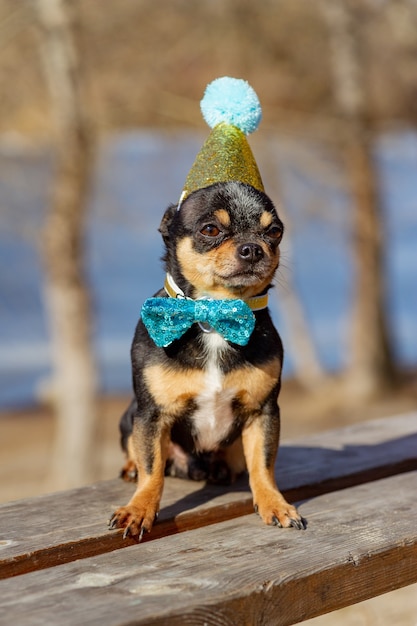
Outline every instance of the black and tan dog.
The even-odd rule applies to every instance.
[[[127,535],[142,537],[143,533],[150,530],[158,514],[165,472],[197,478],[207,477],[215,481],[230,480],[247,468],[255,508],[265,523],[285,527],[304,528],[304,522],[294,507],[288,504],[277,488],[274,476],[274,465],[279,442],[280,416],[277,400],[280,389],[283,352],[281,340],[273,325],[267,308],[261,306],[279,264],[279,246],[284,228],[269,197],[249,185],[239,182],[215,183],[192,193],[180,207],[169,206],[159,228],[166,246],[165,263],[170,283],[156,295],[164,299],[176,295],[175,288],[187,298],[240,299],[251,304],[259,298],[260,311],[254,306],[255,325],[246,346],[231,342],[203,324],[193,323],[183,336],[166,347],[156,347],[141,319],[138,324],[132,347],[132,362],[135,400],[121,420],[122,442],[128,456],[125,474],[139,473],[137,489],[129,503],[115,512],[109,523],[111,528],[124,528]]]

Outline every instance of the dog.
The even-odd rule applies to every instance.
[[[294,507],[287,502],[276,486],[274,471],[280,432],[280,413],[278,404],[283,356],[282,342],[266,307],[254,310],[254,328],[245,346],[228,340],[204,323],[192,323],[182,336],[164,347],[156,346],[141,318],[138,323],[131,350],[133,386],[136,397],[120,421],[122,444],[128,457],[122,474],[128,479],[138,474],[138,485],[129,503],[116,511],[109,522],[110,529],[123,528],[125,537],[130,535],[141,540],[144,533],[150,531],[159,511],[165,474],[229,483],[247,469],[255,510],[266,524],[303,529],[306,523]],[[171,283],[155,295],[163,305],[173,295],[205,304],[205,299],[250,302],[265,299],[279,264],[281,243],[284,227],[270,198],[245,182],[216,183],[191,193],[179,208],[175,205],[168,206],[159,229],[165,245],[164,263]]]

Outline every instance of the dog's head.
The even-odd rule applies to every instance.
[[[165,266],[188,297],[196,298],[206,296],[217,298],[246,298],[263,293],[271,283],[279,263],[279,246],[283,233],[283,225],[269,197],[251,186],[237,182],[215,184],[192,193],[177,210],[177,206],[170,206],[163,217],[160,228],[166,247]]]

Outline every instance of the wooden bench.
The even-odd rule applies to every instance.
[[[297,503],[308,524],[307,531],[286,530],[265,526],[252,511],[251,498],[246,478],[229,489],[167,478],[159,522],[141,544],[122,539],[122,531],[107,531],[106,522],[115,507],[129,498],[134,486],[116,480],[66,492],[0,505],[0,624],[34,625],[57,624],[114,626],[129,625],[237,624],[284,625],[296,623],[417,581],[417,413],[364,423],[284,444],[280,449],[277,469],[278,483],[288,499]]]

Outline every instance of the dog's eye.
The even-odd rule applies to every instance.
[[[218,227],[214,224],[207,224],[202,228],[200,232],[204,235],[210,237],[217,237],[220,233],[220,231]]]
[[[281,228],[277,226],[273,226],[267,231],[266,235],[272,239],[277,240],[281,239],[282,235],[282,230]]]

